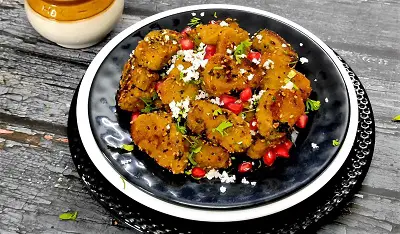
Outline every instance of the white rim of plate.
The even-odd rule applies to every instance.
[[[150,208],[163,213],[180,218],[198,221],[215,222],[228,222],[248,220],[267,216],[279,212],[295,205],[301,202],[316,192],[326,184],[337,172],[343,164],[350,152],[356,136],[358,121],[358,105],[355,91],[350,78],[344,67],[335,54],[328,46],[313,34],[299,25],[283,17],[258,9],[243,6],[219,4],[206,4],[202,5],[196,5],[178,8],[159,13],[144,19],[124,30],[107,43],[95,57],[88,68],[82,80],[78,94],[76,111],[78,128],[84,147],[92,161],[106,179],[122,192],[134,200]],[[320,175],[307,185],[296,192],[273,202],[264,205],[236,210],[215,210],[186,207],[164,201],[156,198],[142,191],[127,181],[123,183],[121,176],[112,166],[106,157],[99,148],[93,136],[89,120],[88,106],[90,89],[96,73],[102,63],[109,53],[124,39],[135,31],[148,24],[165,17],[179,13],[197,11],[204,9],[213,9],[236,10],[244,11],[257,14],[278,20],[287,24],[302,32],[317,43],[331,58],[338,68],[345,82],[349,94],[350,106],[350,120],[347,133],[341,145],[341,149],[331,163]]]

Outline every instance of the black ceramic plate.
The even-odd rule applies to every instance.
[[[359,120],[356,139],[350,154],[346,161],[332,179],[313,195],[296,205],[283,211],[269,216],[247,221],[226,223],[214,223],[196,222],[177,218],[154,211],[134,201],[116,188],[103,177],[99,171],[93,164],[82,144],[78,131],[75,113],[77,90],[72,101],[68,122],[68,136],[72,158],[79,174],[93,197],[120,221],[137,230],[141,233],[149,233],[168,234],[173,233],[192,234],[219,233],[223,234],[288,233],[314,233],[324,223],[329,223],[335,216],[340,214],[340,208],[344,207],[361,185],[370,165],[374,149],[375,139],[374,120],[371,105],[365,90],[357,77],[345,62],[341,60],[344,64],[356,89],[359,112]]]
[[[226,209],[252,207],[271,203],[298,191],[320,176],[340,153],[342,164],[354,140],[354,133],[349,140],[348,129],[350,125],[357,127],[357,122],[351,124],[351,97],[356,93],[348,92],[349,86],[340,64],[335,61],[331,51],[306,30],[282,18],[249,8],[228,6],[224,10],[220,5],[210,9],[192,8],[183,9],[162,15],[155,20],[148,19],[143,22],[140,28],[128,29],[119,36],[119,41],[105,47],[105,53],[94,60],[94,68],[85,73],[92,78],[88,100],[88,114],[91,134],[85,132],[85,137],[94,137],[98,147],[115,169],[129,182],[144,192],[163,201],[196,208]],[[224,194],[220,193],[220,182],[204,180],[196,181],[184,176],[174,175],[160,167],[144,153],[138,151],[122,154],[110,150],[109,146],[117,146],[132,142],[128,131],[129,121],[127,117],[117,111],[115,99],[123,66],[128,59],[131,52],[147,33],[156,29],[170,29],[179,31],[186,27],[194,12],[205,23],[214,19],[214,11],[220,20],[228,17],[237,19],[241,27],[252,33],[260,29],[265,28],[275,31],[294,47],[300,57],[306,57],[309,62],[305,64],[298,64],[296,68],[310,79],[313,90],[311,97],[322,102],[319,112],[311,115],[307,128],[301,131],[290,153],[290,159],[279,159],[273,167],[260,170],[248,176],[247,180],[258,181],[256,186],[241,184],[239,175],[236,184],[222,184],[228,189]],[[347,140],[349,144],[336,147],[332,146],[332,139]],[[88,118],[84,115],[80,116],[78,107],[78,123],[81,118]],[[311,143],[317,144],[320,148],[312,149]],[[82,84],[81,90],[89,87]],[[204,17],[199,16],[204,11]]]

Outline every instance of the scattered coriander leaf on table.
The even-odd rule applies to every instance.
[[[59,219],[62,220],[71,220],[75,221],[78,215],[78,211],[74,211],[76,212],[66,212],[59,215]]]
[[[396,115],[398,116],[393,117],[392,121],[395,122],[400,122],[400,115]]]

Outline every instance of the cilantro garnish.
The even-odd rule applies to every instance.
[[[396,116],[391,120],[394,122],[400,122],[400,115],[398,115]]]
[[[126,183],[125,179],[121,176],[120,177],[123,183],[124,188],[123,186],[124,190],[127,188],[126,187]]]
[[[234,52],[234,56],[238,64],[242,63],[241,62],[242,55],[244,55],[247,51],[247,49],[253,44],[248,40],[244,40],[246,41],[242,41],[236,48]]]
[[[201,151],[202,147],[203,146],[199,146],[196,148],[194,148],[191,146],[190,154],[189,154],[188,158],[190,162],[194,167],[195,165],[196,167],[197,163],[193,158],[193,156]]]
[[[201,23],[201,21],[200,23],[201,19],[196,17],[193,17],[187,25],[193,27]]]
[[[214,132],[217,131],[223,136],[226,134],[225,129],[232,127],[233,125],[232,123],[228,121],[223,121],[225,122],[220,123],[218,127],[211,130]]]
[[[130,152],[134,150],[134,145],[130,144],[124,144],[120,147],[126,151]]]
[[[68,212],[60,214],[59,217],[60,220],[71,220],[75,221],[77,217],[78,213],[78,211],[74,211],[76,212]]]
[[[217,13],[215,11],[213,15],[215,19],[216,17],[217,19]]]
[[[185,135],[187,131],[186,128],[186,124],[185,122],[182,126],[181,123],[182,125],[181,121],[181,118],[178,118],[176,125],[177,130],[182,134]]]
[[[315,111],[319,110],[320,106],[320,101],[313,100],[311,99],[307,99],[306,103],[306,107],[307,111],[306,109],[307,112],[311,111]]]
[[[287,76],[290,78],[288,79],[291,79],[295,77],[296,76],[296,72],[292,70],[291,69]]]
[[[221,114],[222,114],[222,109],[220,108],[215,110],[214,109],[213,116],[217,116]]]
[[[141,110],[141,113],[149,113],[155,110],[158,110],[158,108],[154,106],[154,101],[159,98],[158,97],[157,93],[155,92],[151,98],[139,98],[145,103],[146,107]]]
[[[183,79],[184,78],[184,74],[181,70],[180,75],[180,79]]]
[[[332,145],[335,146],[339,146],[340,144],[339,140],[337,139],[336,139],[332,141]]]

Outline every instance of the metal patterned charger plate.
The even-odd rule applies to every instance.
[[[372,108],[365,90],[358,78],[344,60],[338,57],[346,69],[353,83],[357,96],[359,112],[357,136],[352,149],[346,161],[336,175],[319,191],[304,201],[288,209],[272,215],[256,219],[244,221],[227,223],[207,223],[182,219],[170,216],[151,209],[133,200],[114,187],[111,183],[107,181],[94,165],[87,154],[82,144],[78,131],[75,111],[77,92],[75,94],[71,106],[68,123],[68,136],[71,155],[78,172],[92,196],[112,214],[115,218],[142,233],[200,233],[238,233],[242,234],[249,233],[285,233],[300,232],[317,228],[326,220],[338,213],[340,207],[344,205],[359,188],[367,172],[371,162],[375,143],[375,126]]]

